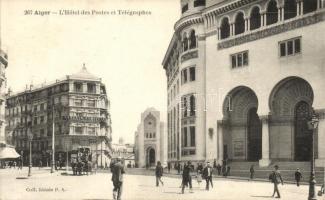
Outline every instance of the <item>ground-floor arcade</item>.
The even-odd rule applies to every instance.
[[[268,166],[273,161],[310,161],[313,141],[316,160],[316,165],[322,166],[325,158],[323,145],[325,141],[325,122],[324,115],[325,109],[313,109],[313,104],[315,96],[314,91],[310,84],[304,79],[297,77],[289,77],[279,82],[273,89],[269,97],[269,112],[265,115],[259,115],[258,112],[260,102],[254,90],[245,86],[239,86],[232,89],[224,100],[223,107],[223,118],[217,122],[217,156],[220,163],[224,160],[239,161],[259,161],[260,166]],[[313,131],[308,128],[308,124],[314,111],[319,119],[319,125],[315,131],[313,140]]]

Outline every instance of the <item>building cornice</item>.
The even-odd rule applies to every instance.
[[[206,8],[205,9],[203,12],[203,16],[206,17],[209,15],[219,15],[230,11],[241,7],[250,3],[259,1],[261,0],[236,0],[238,1],[234,1],[224,4],[225,5],[220,5],[221,3],[216,4]]]
[[[203,23],[204,19],[203,21],[202,13],[200,12],[193,14],[187,16],[180,19],[175,23],[174,28],[176,32],[180,32],[181,30],[187,26],[199,23]]]

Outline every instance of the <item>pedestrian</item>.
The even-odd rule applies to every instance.
[[[42,160],[40,158],[39,163],[39,169],[43,168],[42,167]]]
[[[226,171],[227,176],[230,176],[230,170],[231,168],[229,164],[227,167],[227,173]]]
[[[180,174],[181,168],[181,166],[179,162],[176,164],[176,166],[178,173],[179,174]]]
[[[184,165],[182,177],[182,194],[184,194],[185,187],[189,187],[191,193],[192,191],[192,181],[190,171],[191,173],[191,164],[189,160],[187,164],[185,162]]]
[[[161,179],[162,175],[163,177],[163,168],[160,161],[157,161],[157,164],[155,172],[156,178],[156,184],[157,188],[159,185],[159,181],[162,185],[162,186],[164,185],[162,180]]]
[[[209,186],[211,182],[211,186],[213,189],[212,174],[212,167],[210,166],[210,162],[207,162],[207,164],[203,171],[203,176],[206,181],[206,190],[209,190]]]
[[[275,170],[270,174],[269,179],[271,180],[274,185],[274,191],[272,197],[274,197],[275,193],[277,193],[277,197],[275,198],[281,198],[280,193],[278,187],[278,186],[280,182],[283,186],[283,180],[281,174],[279,170],[279,166],[277,165],[274,166]]]
[[[296,184],[299,188],[300,185],[300,182],[302,178],[302,175],[299,168],[298,167],[295,173],[295,176]]]
[[[202,181],[202,171],[200,170],[198,170],[197,176],[196,176],[198,184],[199,189],[200,187],[200,185]]]
[[[223,165],[222,168],[222,173],[224,177],[227,177],[227,169],[226,165]]]
[[[254,178],[255,170],[254,169],[254,165],[251,165],[250,170],[250,180],[253,180]]]
[[[217,172],[220,177],[221,174],[221,166],[218,162],[217,167]]]
[[[213,164],[213,169],[217,170],[217,162],[215,158]]]
[[[116,160],[116,164],[115,162],[112,166],[112,177],[111,179],[113,183],[114,188],[113,189],[113,199],[116,200],[121,200],[122,193],[123,181],[123,175],[125,172],[125,170],[120,158],[119,156]]]
[[[170,173],[171,165],[171,163],[169,161],[167,165],[168,169],[168,173]]]
[[[200,170],[201,174],[203,173],[203,167],[201,163],[198,163],[197,169],[197,173],[199,173]]]

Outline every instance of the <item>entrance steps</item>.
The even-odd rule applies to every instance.
[[[281,172],[282,177],[284,181],[294,182],[295,180],[294,174],[297,168],[299,168],[301,173],[303,177],[302,182],[307,182],[309,181],[310,173],[310,162],[278,161],[272,161],[271,165],[270,165],[266,167],[260,167],[258,162],[240,161],[231,161],[227,164],[231,167],[230,174],[230,176],[234,176],[250,178],[250,174],[249,170],[251,165],[254,164],[255,176],[255,178],[268,179],[270,173],[274,170],[274,165],[278,165]],[[324,168],[315,168],[315,173],[317,184],[321,184],[324,183]]]

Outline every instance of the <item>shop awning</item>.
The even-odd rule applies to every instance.
[[[14,147],[7,145],[0,145],[0,159],[13,158],[17,158],[21,156],[16,152],[16,151]]]

